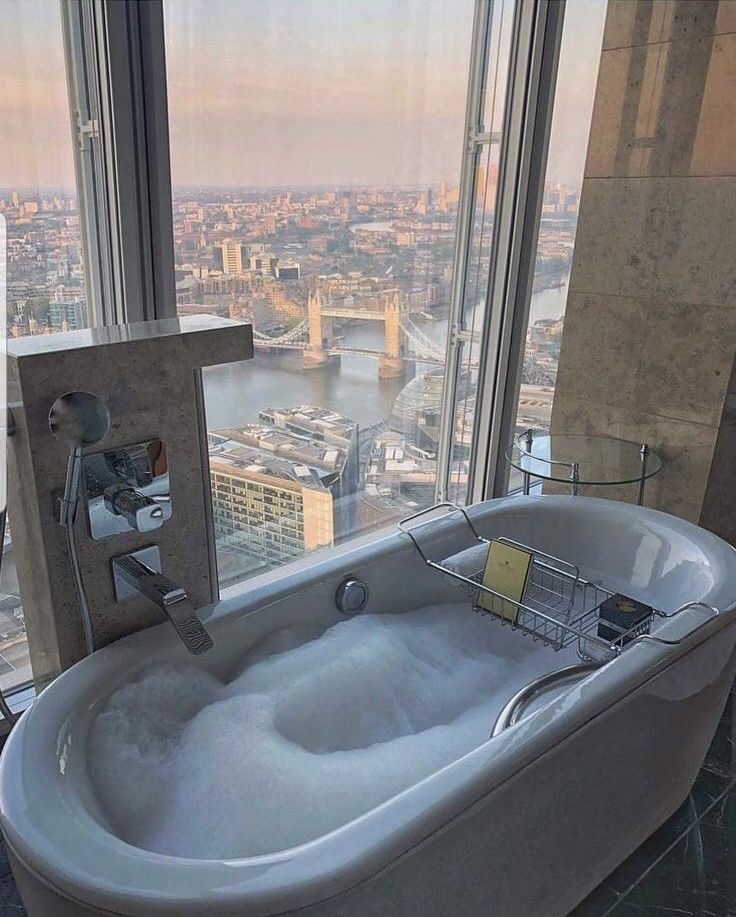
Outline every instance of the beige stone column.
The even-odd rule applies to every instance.
[[[736,444],[736,112],[736,2],[730,0],[611,0],[608,10],[585,173],[551,426],[553,432],[606,434],[649,444],[662,455],[666,467],[648,488],[647,503],[702,524],[733,540],[736,536],[736,484],[733,473]],[[624,496],[599,490],[597,495]]]
[[[78,552],[98,647],[164,619],[164,615],[143,597],[120,603],[115,600],[110,559],[155,543],[160,549],[163,572],[187,591],[195,608],[210,602],[218,595],[208,515],[210,511],[208,457],[198,368],[253,357],[251,326],[223,319],[195,316],[185,318],[25,338],[8,342],[8,396],[16,426],[8,454],[9,516],[34,678],[39,687],[85,655],[82,621],[63,530],[58,521],[58,500],[64,485],[69,446],[52,436],[48,424],[49,409],[59,396],[70,391],[89,391],[105,401],[111,416],[111,427],[103,441],[85,451],[92,453],[159,439],[166,443],[172,516],[160,529],[143,533],[131,531],[98,540],[92,539],[84,499],[75,520]]]

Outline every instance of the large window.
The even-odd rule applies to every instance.
[[[77,201],[60,9],[57,2],[4,2],[0,3],[0,119],[3,125],[0,164],[0,213],[5,220],[6,250],[2,252],[6,293],[6,323],[8,336],[43,335],[86,327],[89,321],[84,276],[81,237]],[[0,581],[0,690],[31,678],[23,615],[14,562],[11,519],[5,533]]]
[[[472,0],[308,0],[241,1],[167,0],[165,13],[178,314],[207,312],[253,322],[256,346],[254,361],[209,371],[205,379],[221,583],[275,566],[434,503],[464,136],[464,123],[474,15]],[[474,326],[481,324],[497,169],[497,145],[487,144],[478,162],[472,261]],[[511,25],[511,4],[494,4],[486,109],[498,129],[503,107],[502,39]],[[463,366],[453,464],[457,493],[461,500],[472,425],[472,382],[478,357],[477,348]]]
[[[4,128],[0,175],[0,211],[7,225],[7,335],[46,335],[98,322],[209,313],[251,322],[257,353],[250,362],[207,370],[205,383],[213,502],[221,584],[269,570],[431,504],[438,495],[464,502],[509,492],[506,448],[521,430],[625,439],[657,450],[664,470],[647,490],[647,502],[735,538],[727,488],[732,460],[734,351],[732,246],[734,202],[733,28],[729,5],[589,0],[550,4],[511,0],[171,0],[155,3],[36,0],[0,0],[0,112]],[[0,688],[28,671],[11,538],[7,534],[0,590]],[[632,499],[632,488],[602,495]]]

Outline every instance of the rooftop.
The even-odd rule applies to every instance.
[[[279,427],[290,425],[317,434],[322,437],[349,442],[358,429],[358,425],[351,419],[333,410],[313,405],[301,405],[289,408],[266,408],[260,412],[260,417]]]
[[[320,470],[299,462],[286,460],[274,455],[269,455],[258,448],[245,446],[232,440],[225,439],[215,443],[211,433],[209,454],[212,467],[216,470],[228,472],[234,476],[249,479],[260,477],[277,479],[287,487],[297,485],[315,490],[324,491],[329,483],[329,476],[323,474]]]

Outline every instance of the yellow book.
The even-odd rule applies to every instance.
[[[532,554],[514,546],[496,540],[491,541],[482,582],[484,586],[516,602],[522,601],[526,587],[532,560]],[[518,617],[518,606],[480,591],[479,606],[508,620],[515,623]]]

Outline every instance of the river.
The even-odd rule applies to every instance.
[[[250,361],[211,368],[205,371],[207,420],[209,429],[219,429],[257,420],[259,410],[269,407],[286,407],[301,404],[313,404],[333,409],[356,421],[362,427],[387,419],[395,398],[407,380],[378,380],[376,360],[359,354],[342,357],[327,369],[306,372],[302,367],[301,352],[289,351],[278,354],[258,354]],[[564,312],[568,285],[560,287],[538,291],[533,295],[530,310],[530,321],[559,318]],[[381,323],[367,322],[358,324],[346,324],[340,331],[347,345],[379,350],[383,347],[383,327]],[[415,322],[429,338],[444,346],[447,332],[447,321],[422,321],[415,318]]]

